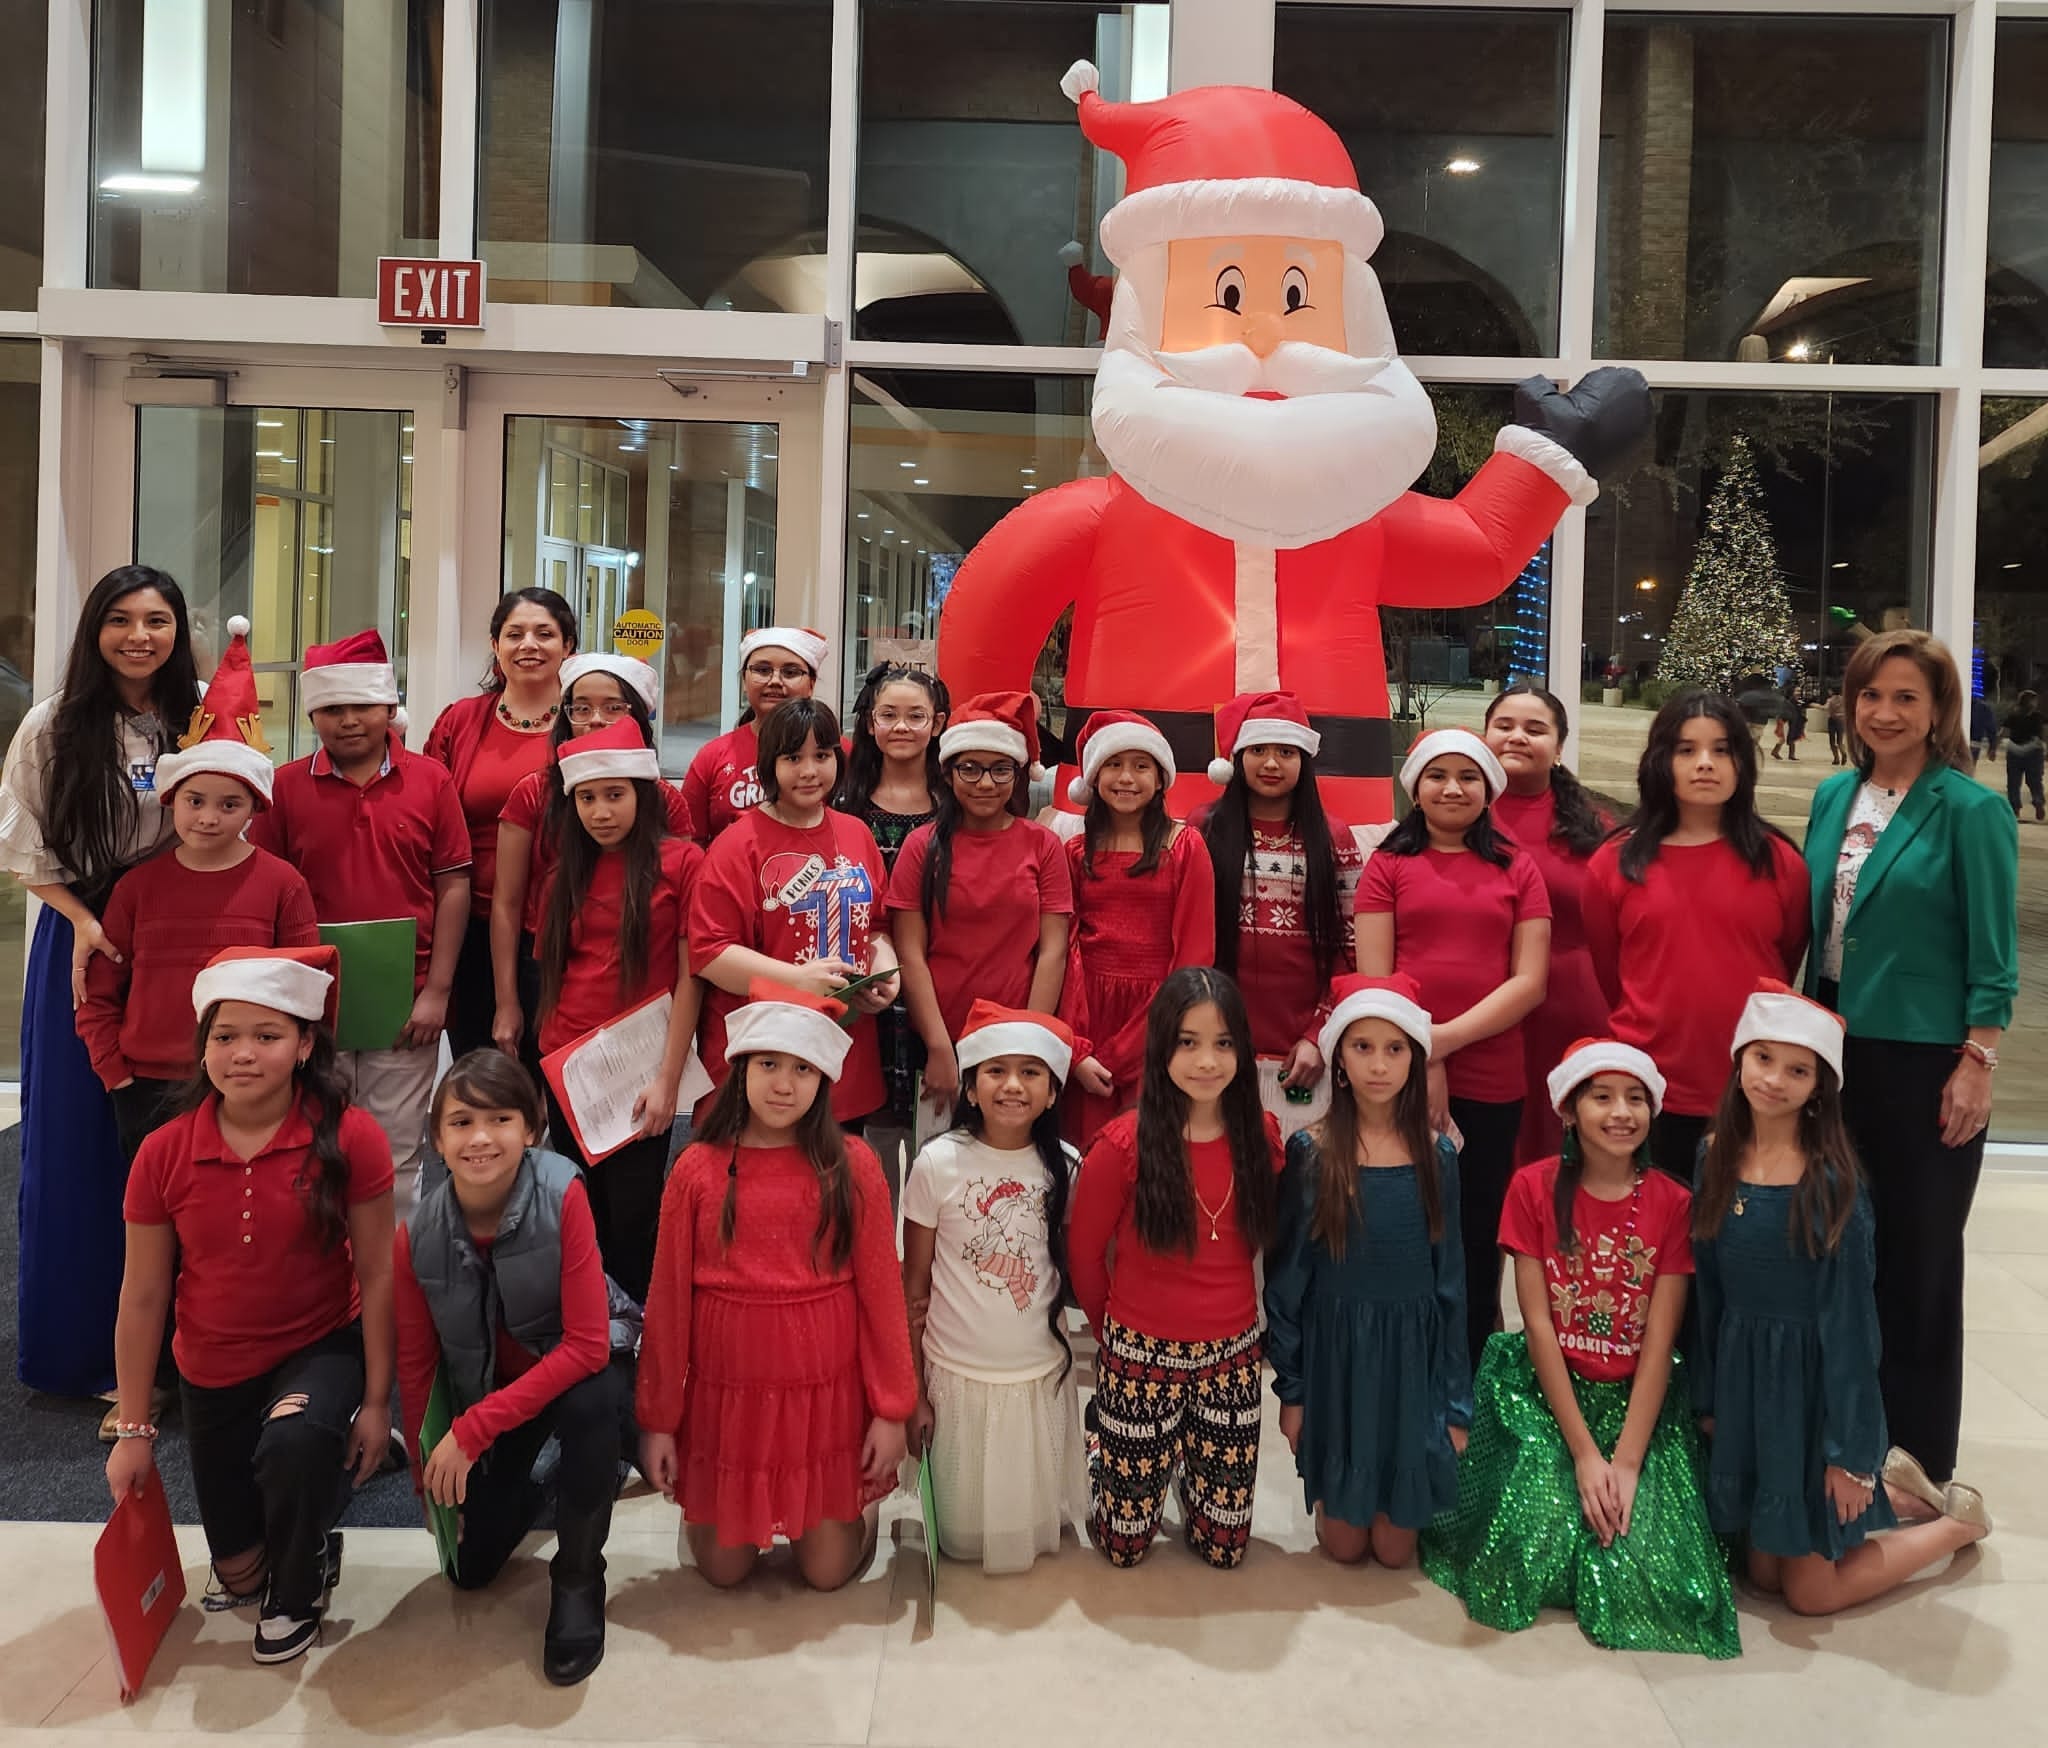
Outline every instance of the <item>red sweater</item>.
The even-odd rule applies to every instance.
[[[1132,1110],[1108,1122],[1089,1149],[1074,1197],[1069,1232],[1069,1271],[1077,1300],[1099,1340],[1105,1315],[1136,1332],[1168,1340],[1207,1341],[1240,1335],[1259,1319],[1251,1251],[1237,1223],[1233,1163],[1227,1138],[1187,1144],[1197,1203],[1195,1254],[1162,1254],[1149,1249],[1137,1235],[1135,1211],[1137,1113]],[[1284,1157],[1276,1119],[1268,1112],[1263,1120],[1273,1171],[1280,1172]],[[1203,1206],[1219,1212],[1214,1242]],[[1115,1240],[1114,1268],[1108,1254]]]
[[[1744,1004],[1760,977],[1794,981],[1809,935],[1809,873],[1800,851],[1775,833],[1769,840],[1775,872],[1759,879],[1725,839],[1686,848],[1662,844],[1639,885],[1625,880],[1618,865],[1623,839],[1605,843],[1593,854],[1582,896],[1582,917],[1593,964],[1612,1007],[1612,1033],[1650,1053],[1667,1080],[1666,1108],[1676,1114],[1705,1117],[1715,1111],[1730,1074],[1730,1044]]]
[[[451,1429],[463,1454],[474,1463],[500,1437],[534,1418],[566,1390],[607,1366],[610,1350],[608,1295],[592,1217],[583,1185],[576,1181],[565,1191],[561,1212],[561,1286],[562,1339],[546,1356],[537,1356],[512,1339],[501,1321],[495,1333],[497,1388],[455,1419]],[[422,1481],[417,1437],[442,1353],[426,1295],[418,1283],[410,1260],[409,1230],[401,1224],[395,1235],[394,1279],[402,1421],[416,1492]],[[476,1240],[479,1252],[488,1258],[491,1241]]]
[[[214,954],[229,946],[317,946],[318,927],[311,893],[303,876],[280,857],[257,848],[234,868],[202,872],[187,868],[170,849],[133,868],[116,882],[101,924],[122,960],[95,953],[88,964],[87,999],[74,1018],[95,1070],[109,1090],[132,1076],[163,1080],[183,1079],[195,1073],[193,984]]]

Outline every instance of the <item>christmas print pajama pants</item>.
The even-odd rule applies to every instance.
[[[1114,1566],[1137,1565],[1158,1530],[1170,1483],[1177,1477],[1188,1545],[1212,1566],[1232,1569],[1242,1561],[1249,1539],[1261,1426],[1260,1370],[1262,1354],[1258,1328],[1216,1341],[1171,1341],[1135,1332],[1107,1318],[1103,1326],[1094,1403],[1100,1448],[1091,1452],[1092,1536]]]

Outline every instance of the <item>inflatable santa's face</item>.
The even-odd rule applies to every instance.
[[[1343,354],[1347,349],[1343,309],[1343,253],[1335,241],[1303,241],[1262,235],[1175,240],[1168,244],[1168,271],[1158,348],[1163,353],[1184,354],[1216,347],[1243,346],[1264,360],[1285,344],[1305,345]]]

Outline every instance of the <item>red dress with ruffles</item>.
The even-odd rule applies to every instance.
[[[753,1148],[698,1142],[679,1155],[665,1189],[636,1388],[636,1416],[644,1431],[673,1433],[678,1445],[678,1495],[686,1521],[714,1525],[719,1545],[769,1547],[777,1537],[795,1539],[825,1521],[849,1522],[894,1487],[868,1488],[861,1475],[861,1450],[871,1419],[907,1420],[917,1400],[888,1187],[872,1150],[851,1136],[846,1142],[855,1209],[854,1242],[848,1265],[833,1271],[812,1261],[820,1201],[817,1173],[799,1147]],[[720,1215],[732,1165],[738,1190],[731,1248],[720,1243]]]

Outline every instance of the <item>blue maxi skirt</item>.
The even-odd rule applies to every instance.
[[[21,1031],[22,1105],[19,1217],[18,1372],[21,1382],[37,1391],[69,1397],[93,1396],[115,1387],[114,1332],[125,1257],[124,1191],[127,1172],[110,1100],[75,1029],[69,981],[75,930],[55,908],[44,906],[33,934],[26,974]]]

